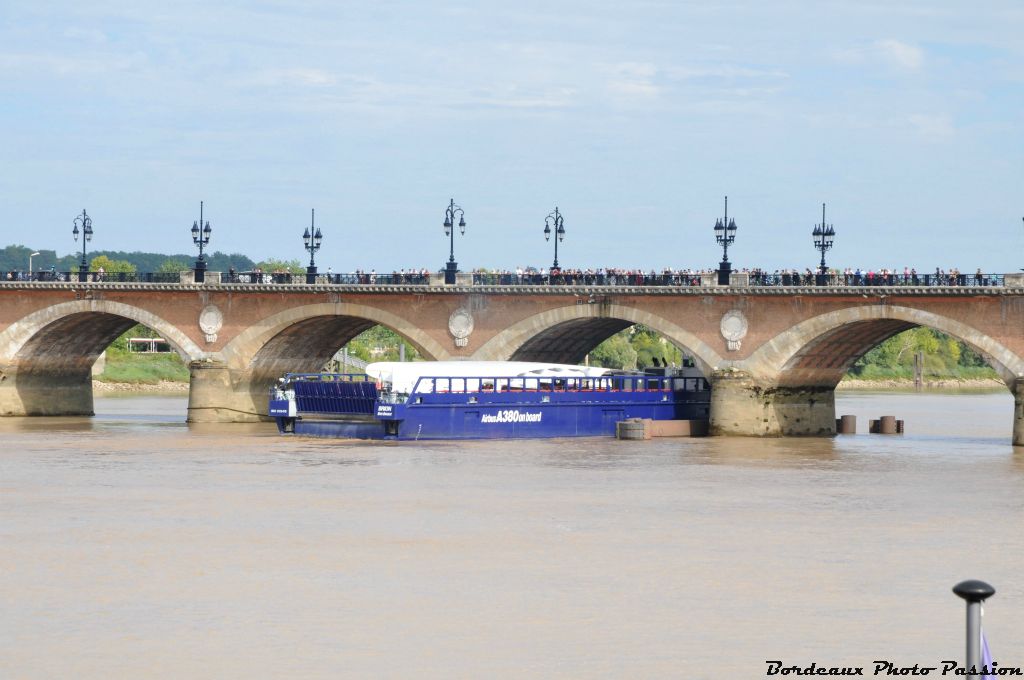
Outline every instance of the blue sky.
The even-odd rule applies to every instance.
[[[810,233],[825,201],[838,237],[827,261],[836,266],[950,268],[1015,271],[1024,266],[1024,10],[1022,2],[614,2],[590,1],[448,2],[47,2],[7,0],[0,5],[0,194],[4,202],[3,241],[73,253],[72,218],[85,207],[94,219],[94,248],[194,253],[188,231],[204,199],[216,250],[302,260],[301,234],[314,207],[325,238],[317,264],[337,270],[442,267],[449,253],[441,222],[450,196],[463,206],[469,228],[454,246],[461,267],[549,266],[553,247],[543,239],[544,217],[558,205],[568,231],[558,257],[564,266],[713,267],[721,257],[712,229],[726,193],[739,229],[730,257],[736,267],[814,267],[818,258]]]

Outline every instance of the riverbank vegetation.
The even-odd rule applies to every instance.
[[[919,327],[898,334],[881,343],[856,362],[844,378],[845,381],[912,381],[915,376],[915,356],[920,353],[922,358],[922,378],[925,382],[997,379],[997,374],[981,356],[965,344],[941,332],[926,327]],[[615,368],[635,369],[655,365],[655,357],[660,363],[666,360],[672,365],[681,366],[682,353],[664,338],[646,327],[636,325],[618,333],[602,343],[590,353],[590,360],[593,365]]]
[[[128,339],[138,337],[157,337],[156,333],[144,326],[136,326],[116,339],[106,350],[104,368],[94,379],[106,383],[120,383],[142,385],[154,385],[167,382],[185,383],[189,381],[189,370],[177,352],[131,352],[128,347]]]
[[[161,272],[182,271],[190,269],[196,255],[176,254],[169,255],[159,253],[135,251],[89,251],[91,271],[97,271],[97,266],[93,261],[97,256],[128,265],[132,268],[127,270],[120,264],[115,270],[104,266],[106,272],[118,271]],[[52,266],[57,272],[77,271],[81,257],[80,253],[60,256],[52,249],[39,248],[35,249],[20,245],[10,245],[0,249],[0,272],[17,271],[28,271],[29,255],[37,251],[40,255],[34,255],[32,265],[34,271],[49,270]],[[254,269],[255,263],[250,258],[239,253],[227,254],[219,251],[205,253],[209,270],[227,272],[232,267],[238,271],[248,271]]]

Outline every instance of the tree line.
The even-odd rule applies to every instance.
[[[87,255],[91,270],[95,272],[100,265],[108,272],[172,272],[189,270],[194,266],[195,256],[183,254],[166,254],[136,251],[105,251],[88,251]],[[41,249],[37,250],[21,245],[9,245],[0,250],[0,272],[28,271],[29,256],[36,251],[40,254],[32,257],[32,268],[36,271],[54,268],[58,271],[77,271],[82,256],[73,254],[58,256],[55,250]],[[232,267],[238,271],[250,271],[259,265],[243,254],[215,251],[206,255],[209,270],[227,272]],[[102,257],[97,266],[92,263]]]
[[[998,376],[983,357],[966,344],[942,332],[926,327],[918,327],[900,333],[882,342],[855,362],[845,377],[858,380],[913,379],[915,370],[915,355],[922,355],[922,374],[924,378],[959,379],[994,378]],[[682,352],[659,334],[641,325],[635,325],[620,332],[600,344],[589,355],[591,364],[618,369],[639,369],[656,365],[655,358],[660,362],[668,361],[670,365],[681,366]]]

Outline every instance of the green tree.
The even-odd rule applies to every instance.
[[[589,355],[591,364],[597,366],[620,369],[635,369],[637,365],[637,351],[632,347],[628,330],[616,334],[606,340],[591,351]]]
[[[102,268],[104,272],[108,274],[117,273],[135,273],[137,270],[133,263],[123,260],[113,260],[105,255],[100,255],[93,258],[90,263],[90,271],[97,272]]]
[[[156,270],[157,273],[177,273],[191,269],[190,263],[176,258],[166,258],[159,266]]]
[[[265,273],[272,273],[283,272],[295,274],[304,274],[306,270],[304,266],[297,260],[281,260],[269,258],[254,265],[259,268]]]
[[[416,349],[395,332],[383,326],[377,325],[360,334],[348,343],[349,354],[367,362],[382,361],[398,361],[401,356],[401,346],[405,346],[405,361],[421,361],[422,357]]]
[[[954,378],[992,377],[996,374],[986,363],[984,359],[959,340],[931,328],[919,327],[898,334],[882,342],[856,361],[847,376],[864,379],[885,378],[913,378],[915,357],[920,351],[924,358],[923,370],[927,377]]]

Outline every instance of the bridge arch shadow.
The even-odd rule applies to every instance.
[[[119,336],[137,324],[142,324],[159,333],[186,362],[200,359],[204,353],[194,342],[172,324],[149,311],[119,302],[99,300],[79,300],[54,305],[30,314],[13,324],[0,334],[0,347],[8,348],[9,355],[0,358],[9,375],[0,376],[0,383],[11,377],[11,385],[0,396],[0,411],[7,414],[44,415],[91,415],[93,411],[91,370],[98,357]]]
[[[221,352],[227,366],[249,383],[249,390],[256,402],[265,401],[266,390],[281,376],[289,372],[319,372],[337,351],[363,332],[378,325],[388,328],[410,343],[426,359],[448,359],[447,351],[428,335],[398,315],[366,305],[339,302],[307,305],[284,311],[267,318],[238,335]]]
[[[517,360],[575,364],[582,362],[585,356],[602,342],[622,330],[636,324],[641,324],[655,331],[692,357],[704,375],[710,376],[713,369],[723,363],[721,356],[695,335],[667,319],[633,307],[612,303],[597,303],[566,306],[545,311],[527,318],[498,333],[475,352],[473,358],[479,360]]]
[[[916,327],[926,327],[940,331],[965,343],[984,358],[1011,390],[1017,378],[1024,374],[1024,360],[993,338],[962,322],[923,310],[893,305],[873,305],[848,308],[828,313],[804,321],[772,339],[744,362],[750,370],[763,374],[776,374],[779,386],[817,386],[834,388],[858,359],[890,337]]]

